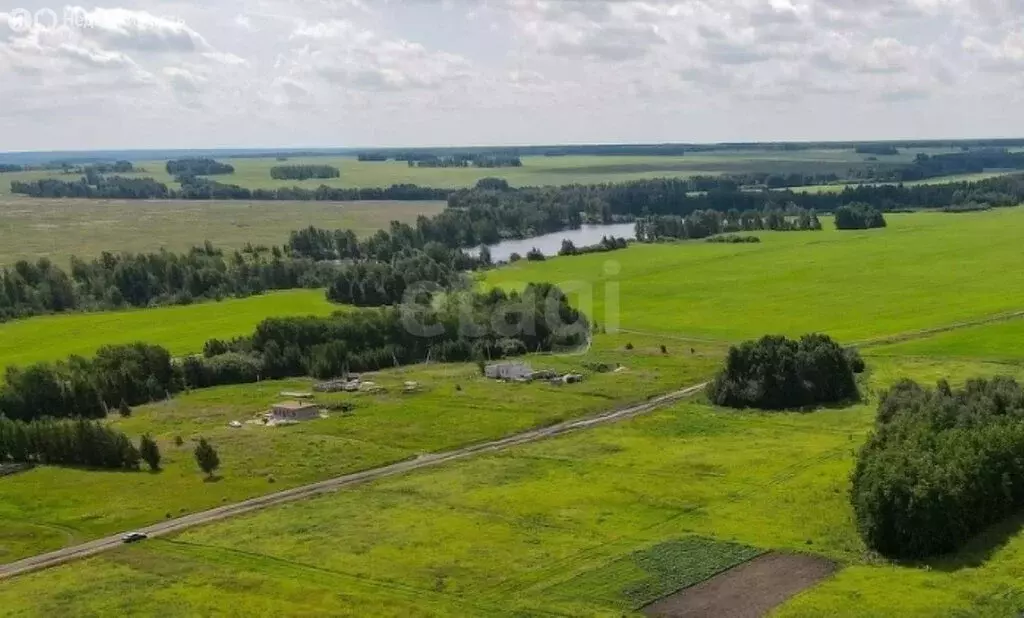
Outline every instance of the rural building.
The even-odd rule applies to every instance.
[[[267,420],[273,422],[309,420],[319,418],[319,409],[314,403],[306,402],[289,401],[273,405],[270,412],[266,416]]]
[[[485,366],[485,376],[489,378],[496,379],[514,380],[519,379],[528,379],[533,372],[530,366],[524,363],[516,362],[509,362],[505,363],[497,363]]]

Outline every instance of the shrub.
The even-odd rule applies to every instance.
[[[796,341],[780,336],[766,336],[757,341],[748,341],[730,348],[724,369],[717,375],[708,388],[709,397],[715,404],[735,408],[755,408],[773,410],[799,408],[827,403],[835,403],[857,398],[858,394],[853,369],[843,348],[826,335],[809,334]]]
[[[1024,421],[1024,391],[1013,378],[1001,377],[969,381],[962,390],[954,390],[943,380],[933,389],[927,389],[910,380],[902,380],[885,392],[880,399],[876,428],[860,452],[852,478],[851,499],[859,532],[867,545],[885,556],[896,558],[917,558],[955,551],[974,535],[1024,506]]]

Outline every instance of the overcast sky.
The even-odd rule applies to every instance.
[[[208,0],[196,2],[111,0],[112,4],[73,6],[29,0],[0,0],[0,151],[116,148],[476,145],[552,143],[795,140],[1024,136],[1024,0],[616,0]]]

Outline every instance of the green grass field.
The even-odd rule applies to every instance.
[[[236,429],[228,427],[229,421],[251,419],[281,399],[280,391],[310,390],[310,380],[277,381],[199,390],[167,401],[137,408],[130,418],[110,421],[133,437],[150,431],[157,439],[166,460],[163,473],[116,473],[43,467],[0,479],[4,500],[0,502],[0,520],[24,527],[14,540],[0,536],[0,562],[63,545],[68,539],[47,533],[53,527],[70,531],[77,542],[158,521],[168,514],[177,515],[277,490],[466,444],[497,438],[514,432],[604,410],[692,384],[709,375],[723,353],[721,346],[697,344],[664,356],[653,340],[598,334],[593,348],[585,356],[539,356],[532,359],[535,367],[587,372],[581,361],[620,363],[628,368],[625,372],[596,374],[582,384],[568,387],[495,383],[479,376],[475,365],[425,365],[384,372],[372,379],[389,390],[385,395],[353,394],[320,395],[318,402],[353,401],[356,411],[292,427],[269,428],[249,425]],[[191,454],[198,436],[206,437],[220,450],[222,481],[205,484]],[[421,383],[422,393],[402,394],[402,384],[409,379]],[[175,446],[175,436],[182,436],[185,445]],[[625,350],[626,342],[634,343],[634,350]]]
[[[0,584],[0,603],[13,616],[134,613],[167,615],[280,613],[403,616],[622,616],[648,597],[643,592],[701,579],[723,566],[768,549],[818,553],[841,563],[840,574],[795,598],[778,612],[786,616],[864,616],[1009,615],[1024,599],[1018,574],[1024,559],[1024,539],[998,530],[958,556],[918,566],[893,566],[870,558],[853,528],[846,492],[855,449],[872,424],[872,405],[812,413],[746,413],[722,411],[694,402],[626,422],[376,483],[218,523]],[[905,374],[927,380],[935,374],[972,375],[1006,371],[998,364],[872,359],[868,391]]]
[[[888,216],[889,228],[862,232],[762,233],[759,245],[724,245],[696,242],[634,247],[615,253],[553,259],[490,271],[482,283],[512,287],[540,279],[593,291],[576,300],[613,335],[600,333],[587,357],[535,357],[532,364],[568,370],[590,359],[626,365],[626,372],[594,375],[576,388],[483,382],[469,365],[418,366],[380,375],[388,394],[354,396],[355,412],[288,428],[226,427],[265,408],[283,388],[305,388],[306,380],[212,389],[139,408],[130,418],[111,420],[130,433],[153,431],[165,453],[168,468],[158,475],[40,468],[0,479],[0,562],[255,494],[607,408],[702,380],[718,367],[726,342],[773,332],[827,331],[846,343],[862,341],[868,372],[861,377],[862,404],[807,413],[738,412],[714,408],[698,397],[646,416],[384,480],[201,527],[0,583],[0,606],[11,616],[155,614],[418,616],[630,616],[643,603],[766,550],[806,552],[829,557],[841,566],[837,574],[780,606],[777,617],[1012,616],[1024,611],[1024,534],[1020,518],[994,526],[957,554],[914,564],[892,564],[868,553],[856,531],[847,493],[857,450],[873,426],[877,393],[904,376],[928,383],[946,377],[956,385],[971,377],[1009,374],[1023,380],[1024,317],[965,326],[993,315],[1023,310],[1024,286],[1013,274],[1020,255],[1015,232],[1024,221],[1024,208],[955,215],[924,213]],[[223,480],[205,484],[190,457],[191,439],[205,434],[222,449]],[[404,380],[418,380],[425,391],[407,397],[396,392]]]
[[[811,331],[827,332],[850,343],[1024,308],[1024,278],[1010,276],[1021,253],[1017,230],[1024,224],[1024,207],[977,213],[965,218],[942,213],[887,214],[888,229],[836,232],[829,218],[823,218],[824,232],[759,232],[762,243],[741,245],[698,242],[634,246],[617,252],[551,259],[544,262],[522,262],[488,273],[484,285],[516,287],[531,281],[551,281],[569,289],[583,290],[581,308],[605,325],[661,334],[735,340],[773,333],[796,335]]]
[[[342,308],[327,301],[323,290],[289,290],[245,298],[199,303],[192,305],[110,312],[73,313],[29,318],[0,324],[0,371],[7,366],[63,359],[72,354],[88,356],[102,345],[143,341],[164,346],[176,355],[200,352],[205,342],[211,338],[230,338],[251,333],[256,325],[267,317],[283,315],[328,315]]]
[[[444,208],[444,202],[294,202],[99,200],[63,199],[59,200],[0,197],[0,264],[10,264],[19,259],[35,260],[45,256],[61,265],[66,265],[71,255],[90,260],[103,251],[153,252],[163,248],[173,251],[183,251],[209,240],[219,247],[230,249],[242,248],[246,244],[280,245],[286,242],[290,231],[312,225],[324,228],[351,228],[361,235],[368,235],[395,220],[411,222],[419,215],[434,215]]]

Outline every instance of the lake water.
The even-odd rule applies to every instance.
[[[489,246],[493,262],[508,261],[512,253],[518,253],[525,258],[526,253],[533,248],[540,250],[545,256],[556,256],[561,248],[562,239],[567,239],[571,241],[578,247],[597,244],[605,236],[621,237],[630,240],[635,239],[635,223],[624,223],[622,224],[592,225],[584,225],[577,229],[562,231],[520,240],[508,240]],[[478,249],[468,250],[474,254],[478,253]]]

